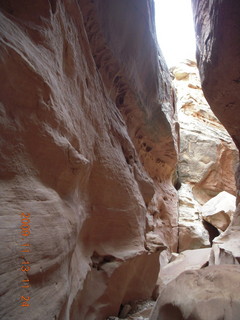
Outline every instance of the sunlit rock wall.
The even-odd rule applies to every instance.
[[[224,1],[208,1],[192,0],[197,40],[197,58],[204,94],[213,111],[228,131],[239,149],[240,145],[240,114],[239,110],[240,100],[239,90],[240,82],[240,31],[240,22],[239,18],[240,12],[240,3],[234,0]],[[240,196],[240,170],[238,169],[236,173],[237,197],[237,208],[231,228],[227,229],[224,235],[216,240],[216,245],[214,246],[212,263],[239,263],[240,259]]]
[[[197,67],[195,61],[187,60],[171,69],[174,78],[173,82],[176,89],[178,100],[177,105],[180,128],[180,150],[178,168],[178,174],[181,185],[179,192],[179,250],[194,249],[210,245],[211,236],[203,223],[201,215],[203,205],[222,191],[226,191],[234,196],[236,195],[235,177],[234,176],[238,160],[238,151],[229,134],[216,117],[211,110],[204,96],[202,91]]]
[[[177,196],[172,183],[177,157],[177,135],[178,127],[174,119],[174,98],[168,71],[157,49],[153,19],[154,15],[153,2],[144,0],[98,1],[71,0],[55,1],[1,1],[0,29],[1,137],[1,264],[1,319],[16,319],[101,320],[111,314],[117,314],[122,303],[151,296],[159,270],[159,252],[167,247],[176,250],[177,244]],[[21,287],[25,280],[28,284],[25,289]]]

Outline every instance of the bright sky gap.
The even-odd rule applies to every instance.
[[[191,5],[191,0],[155,0],[155,19],[158,42],[168,66],[171,67],[182,61],[186,59],[195,59],[195,38],[193,20],[192,10]]]

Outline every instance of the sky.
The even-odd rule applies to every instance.
[[[155,18],[156,28],[159,45],[167,63],[168,67],[170,67],[183,60],[187,58],[195,59],[195,39],[193,21],[192,11],[191,6],[191,0],[155,0]]]

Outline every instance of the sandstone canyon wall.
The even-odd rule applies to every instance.
[[[150,297],[154,288],[159,269],[159,252],[166,248],[177,250],[177,195],[171,182],[177,159],[178,126],[174,114],[174,96],[168,71],[157,49],[153,15],[153,2],[145,0],[112,0],[14,1],[0,1],[1,12],[0,16],[1,138],[1,289],[0,319],[101,320],[111,314],[117,315],[121,304],[133,300]],[[21,307],[25,302],[22,297],[29,297],[30,307]],[[29,281],[30,287],[22,288],[23,281]],[[29,245],[30,250],[22,250],[24,244]]]
[[[174,319],[191,320],[225,319],[238,320],[240,312],[239,282],[240,268],[240,182],[240,171],[239,166],[236,172],[237,206],[231,225],[221,235],[214,240],[209,261],[201,266],[201,270],[187,270],[181,274],[161,291],[149,320],[170,320]],[[240,2],[233,0],[212,0],[208,1],[192,0],[197,40],[197,61],[201,78],[203,91],[212,110],[230,134],[239,150],[240,144],[239,126],[240,114],[238,109],[240,102],[239,92],[240,66]],[[170,271],[174,272],[174,262],[175,262],[175,272],[180,261],[177,262],[178,258],[169,265]],[[223,202],[215,203],[216,208],[219,204],[223,208],[227,198],[224,190]],[[208,201],[216,200],[218,196]],[[218,137],[222,140],[222,134]],[[224,187],[230,187],[226,183]],[[199,249],[198,251],[209,249]]]
[[[239,1],[230,0],[228,1],[208,1],[192,0],[194,15],[195,25],[197,40],[197,60],[203,89],[205,96],[213,111],[231,135],[239,150],[240,144],[240,114],[239,110],[240,100],[239,90],[240,80],[240,22],[239,18],[240,12],[240,5]],[[240,260],[240,193],[240,170],[238,169],[236,173],[237,199],[237,207],[231,227],[219,238],[215,242],[213,249],[212,264],[231,263],[235,263],[239,264]]]
[[[178,167],[178,175],[181,186],[179,190],[179,251],[204,247],[209,246],[213,236],[218,234],[217,230],[205,223],[202,217],[203,206],[208,201],[224,191],[228,192],[220,195],[227,195],[232,202],[234,207],[236,191],[235,178],[235,173],[238,161],[238,151],[229,134],[213,113],[202,92],[198,70],[195,61],[187,60],[170,69],[172,71],[174,88],[176,88],[177,100],[178,119],[180,127],[180,147]],[[226,219],[229,217],[225,215]]]

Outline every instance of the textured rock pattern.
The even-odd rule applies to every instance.
[[[213,113],[203,95],[196,63],[190,60],[187,60],[171,70],[174,77],[173,81],[177,91],[178,101],[177,105],[180,128],[180,155],[178,169],[178,173],[181,186],[179,193],[179,250],[194,249],[204,247],[210,245],[208,231],[203,227],[201,216],[201,206],[222,191],[226,191],[234,195],[236,194],[236,188],[234,175],[238,159],[238,152],[231,138],[226,130]]]
[[[233,138],[237,146],[240,146],[240,130],[239,125],[240,115],[238,111],[238,107],[240,99],[238,92],[239,92],[240,75],[239,71],[240,59],[239,53],[240,47],[239,19],[240,7],[240,3],[234,0],[226,1],[215,1],[203,2],[199,0],[192,0],[194,14],[196,35],[197,35],[197,58],[204,94],[214,112]]]
[[[240,34],[239,30],[240,26],[240,22],[239,18],[240,12],[240,3],[234,0],[224,1],[210,1],[206,2],[198,0],[192,1],[194,14],[195,26],[197,37],[197,59],[204,93],[213,111],[228,131],[239,149],[240,145],[240,115],[239,111],[240,99],[239,93],[240,77]],[[239,243],[240,223],[240,171],[238,167],[236,174],[237,198],[237,208],[233,220],[232,227],[216,241],[215,252],[221,252],[221,256],[215,257],[215,261],[221,262],[223,256],[234,255],[230,260],[233,261],[240,256],[240,248],[237,243]],[[229,252],[230,243],[235,243],[234,250]],[[227,241],[226,248],[224,244],[225,239]],[[220,246],[217,244],[220,240]]]
[[[240,266],[225,266],[214,266],[208,267],[198,270],[190,271],[186,271],[179,275],[178,278],[169,283],[160,295],[149,319],[152,320],[171,320],[175,319],[184,320],[217,320],[221,319],[230,320],[238,320],[240,312],[240,293],[239,289],[240,275]]]
[[[97,68],[100,72],[109,93],[116,104],[127,126],[128,133],[135,147],[141,162],[149,175],[153,180],[155,192],[152,202],[148,205],[147,222],[147,246],[151,251],[163,243],[173,250],[177,249],[177,214],[176,191],[172,186],[172,176],[176,163],[176,151],[178,147],[178,124],[175,119],[175,99],[168,70],[162,60],[158,60],[153,19],[148,16],[153,10],[151,2],[142,2],[141,6],[142,10],[135,19],[136,7],[140,3],[136,0],[130,2],[126,0],[113,2],[109,0],[104,2],[98,1],[92,5],[89,1],[82,1],[82,8],[86,30]],[[128,151],[126,146],[124,150],[127,163],[133,167],[135,177],[140,185],[140,189],[145,199],[149,204],[149,195],[152,191],[144,180],[139,177],[135,163],[135,156]],[[146,36],[146,27],[142,24],[143,19],[147,24],[148,32],[151,31],[151,37]],[[161,68],[161,78],[157,71]]]
[[[153,1],[71,1],[20,1],[1,1],[0,25],[1,141],[1,226],[2,230],[1,255],[1,319],[16,319],[101,320],[110,315],[117,315],[121,304],[151,296],[159,270],[159,251],[166,247],[177,248],[177,217],[176,192],[171,183],[177,156],[177,127],[174,121],[174,98],[167,70],[156,49],[153,19]],[[30,235],[23,240],[21,234],[21,213],[30,213]],[[29,308],[21,308],[19,300],[23,294],[31,298]],[[27,240],[31,250],[22,259],[21,246]],[[30,262],[30,268],[27,272],[20,269],[25,258]],[[21,289],[21,283],[24,278],[30,280],[30,289]],[[162,238],[156,243],[157,233]]]

